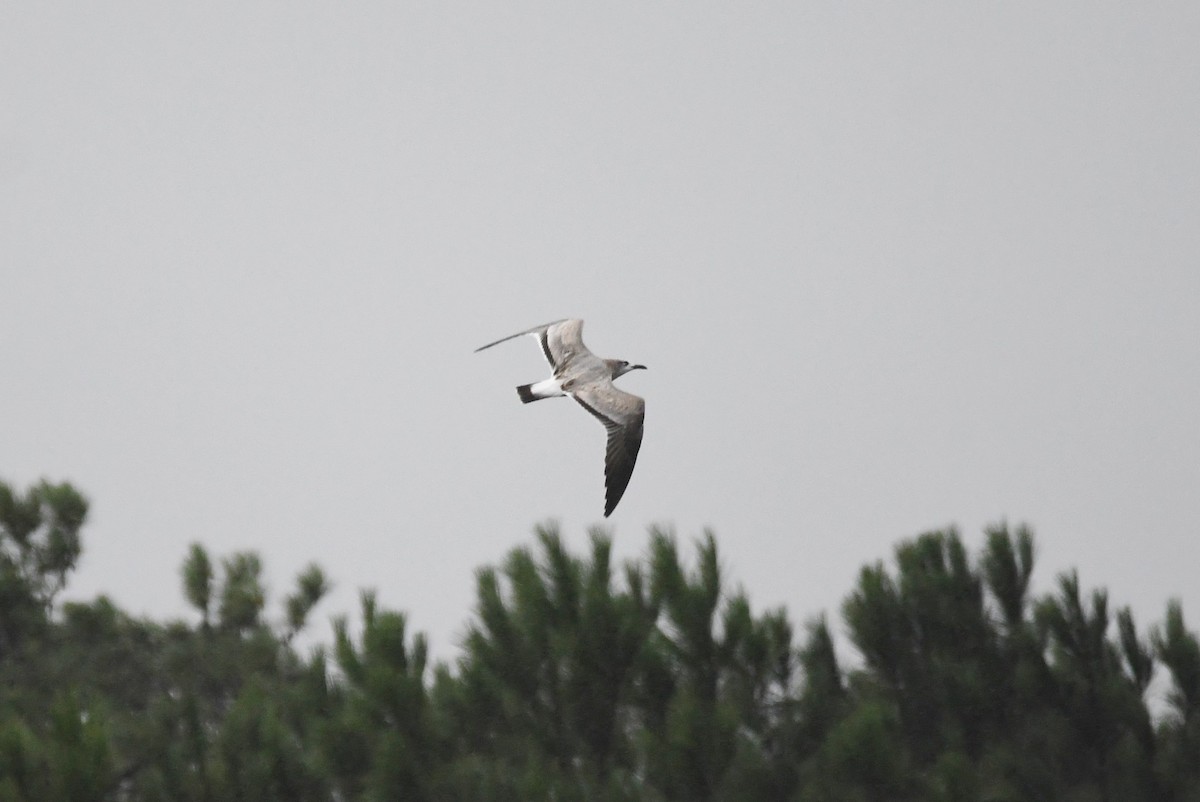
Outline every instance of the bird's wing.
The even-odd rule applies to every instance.
[[[570,395],[605,426],[608,435],[605,461],[606,501],[604,516],[608,517],[621,499],[630,481],[642,440],[645,404],[642,398],[619,390],[609,380],[589,384]]]
[[[556,371],[580,356],[592,354],[582,342],[582,333],[583,321],[578,319],[567,319],[547,326],[539,338],[544,353],[550,364]]]
[[[543,354],[552,368],[556,370],[580,354],[590,353],[582,341],[581,334],[583,321],[576,319],[564,319],[530,328],[475,349],[478,352],[520,336],[533,335],[537,337]]]

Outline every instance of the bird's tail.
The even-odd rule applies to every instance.
[[[555,378],[550,378],[537,383],[524,385],[517,387],[517,392],[522,402],[527,403],[545,398],[560,396],[564,395],[561,386],[561,382]]]

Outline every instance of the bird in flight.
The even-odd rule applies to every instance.
[[[598,358],[584,345],[581,336],[583,320],[563,319],[513,334],[478,348],[477,352],[524,335],[536,336],[553,372],[550,379],[517,387],[517,393],[523,403],[564,395],[572,398],[604,425],[607,435],[605,466],[606,501],[604,514],[607,518],[614,510],[627,488],[642,441],[645,403],[643,399],[614,387],[613,380],[628,372],[646,367],[621,360]]]

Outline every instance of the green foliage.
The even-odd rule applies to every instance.
[[[1174,682],[1174,688],[1169,701],[1180,724],[1187,724],[1200,719],[1200,646],[1195,635],[1185,628],[1182,609],[1178,601],[1171,601],[1168,606],[1165,624],[1162,632],[1156,631],[1152,638],[1155,651],[1170,671]]]
[[[225,715],[216,738],[212,793],[216,799],[270,802],[297,802],[329,798],[325,782],[314,764],[315,760],[288,725],[282,703],[271,691],[256,682],[246,686]]]
[[[830,776],[839,779],[840,788],[844,791],[871,800],[893,800],[905,798],[908,794],[907,785],[911,783],[905,750],[896,748],[901,738],[900,725],[891,706],[880,701],[859,705],[835,727],[823,745],[822,756]]]
[[[330,590],[330,585],[321,568],[315,564],[310,564],[297,578],[297,591],[285,600],[288,640],[305,627],[309,613]]]
[[[105,798],[115,783],[109,736],[100,711],[82,706],[75,694],[58,695],[48,710],[45,731],[39,734],[19,718],[0,718],[0,800],[23,800],[27,802],[86,802]]]
[[[649,692],[644,699],[649,715],[642,741],[648,778],[666,797],[699,800],[736,798],[747,785],[778,789],[779,782],[786,784],[788,772],[776,770],[772,762],[783,758],[782,746],[774,737],[793,672],[792,630],[782,610],[755,618],[745,595],[740,591],[730,594],[724,587],[715,539],[710,532],[697,544],[696,568],[688,572],[681,563],[674,537],[654,529],[650,542],[651,597],[666,619],[650,639],[656,653],[650,663]]]
[[[1151,636],[1154,652],[1167,667],[1173,680],[1172,689],[1168,697],[1171,713],[1160,727],[1156,769],[1162,783],[1177,799],[1200,800],[1200,734],[1200,643],[1195,634],[1186,629],[1182,609],[1178,601],[1173,600],[1168,604],[1165,622],[1161,630],[1156,629]]]
[[[87,499],[68,484],[43,481],[29,488],[23,495],[0,481],[0,659],[20,648],[27,637],[40,633],[45,624],[54,598],[64,585],[81,552],[80,530],[86,519],[88,508]]]
[[[598,530],[577,554],[554,527],[539,527],[534,543],[477,572],[477,599],[455,663],[432,665],[425,636],[411,632],[405,614],[380,608],[374,592],[363,592],[358,619],[336,618],[334,643],[302,657],[292,644],[330,588],[317,565],[306,567],[271,615],[261,560],[250,551],[213,559],[199,543],[191,545],[180,568],[183,595],[201,616],[198,624],[137,620],[102,596],[88,603],[54,601],[78,558],[87,500],[68,485],[43,482],[22,493],[0,484],[0,802],[91,800],[210,802],[241,800],[721,800],[1006,802],[1031,799],[1200,801],[1200,643],[1173,601],[1162,624],[1143,635],[1127,607],[1112,614],[1104,590],[1086,591],[1073,571],[1060,576],[1051,595],[1030,598],[1035,547],[1028,528],[991,527],[974,557],[954,530],[929,532],[897,545],[892,562],[864,566],[842,606],[846,634],[859,654],[848,671],[839,658],[834,628],[822,614],[808,620],[798,645],[785,610],[755,611],[745,590],[728,586],[714,536],[707,532],[684,557],[673,534],[652,529],[644,557],[614,566],[610,536]],[[1160,665],[1169,684],[1167,712],[1155,722],[1143,698]]]
[[[48,794],[47,782],[49,769],[44,747],[28,725],[18,717],[8,716],[0,719],[0,802],[23,802],[43,798]]]
[[[238,632],[250,630],[259,624],[259,617],[265,605],[265,592],[261,583],[262,564],[257,554],[250,552],[241,552],[233,555],[223,561],[224,579],[220,600],[219,615],[220,626]]]
[[[431,799],[432,780],[427,773],[433,752],[434,740],[426,683],[427,647],[423,634],[409,638],[404,614],[378,611],[374,593],[362,594],[363,630],[359,644],[353,643],[345,618],[336,621],[336,658],[345,680],[329,719],[319,729],[324,762],[331,768],[335,787],[340,787],[345,797],[369,800],[410,799]]]
[[[205,627],[209,623],[213,578],[213,568],[207,552],[201,544],[193,543],[181,570],[183,576],[185,597],[201,614]]]
[[[977,759],[997,714],[995,688],[1004,681],[997,639],[987,610],[980,572],[971,565],[956,531],[928,533],[897,547],[898,576],[894,578],[880,565],[862,571],[859,588],[847,599],[844,609],[852,640],[861,650],[869,667],[898,706],[899,721],[915,757],[924,764],[946,750],[960,750]]]
[[[1028,590],[1034,563],[1034,550],[1032,533],[1025,527],[1018,528],[1014,539],[1004,526],[998,526],[987,529],[987,542],[981,565],[987,584],[1003,615],[1004,623],[1011,632],[1021,628],[1025,620]]]
[[[449,678],[440,683],[449,703],[447,723],[451,736],[478,750],[486,750],[495,765],[485,768],[490,783],[506,786],[505,794],[529,793],[532,772],[550,774],[549,785],[556,793],[617,795],[637,762],[627,735],[638,669],[657,615],[640,567],[626,565],[620,585],[614,581],[610,539],[596,531],[592,535],[589,559],[571,557],[556,530],[541,527],[538,531],[541,559],[525,548],[511,551],[501,575],[491,568],[479,572],[477,620],[468,627],[458,689],[451,691]],[[473,761],[472,774],[479,771],[479,761]]]

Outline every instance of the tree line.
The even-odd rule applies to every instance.
[[[608,535],[594,530],[588,548],[573,554],[554,527],[539,527],[532,545],[514,548],[499,565],[481,568],[460,654],[452,663],[431,664],[424,635],[410,632],[404,613],[381,608],[370,591],[361,593],[361,629],[337,618],[333,643],[301,655],[292,643],[330,586],[315,564],[300,574],[276,624],[267,620],[261,561],[250,551],[215,559],[198,543],[185,555],[179,578],[196,620],[155,621],[128,615],[104,595],[85,603],[57,600],[80,554],[88,500],[69,484],[42,482],[22,491],[0,482],[0,801],[168,800],[172,802],[350,800],[785,800],[809,802],[872,800],[1111,800],[1200,800],[1200,645],[1173,601],[1160,624],[1140,631],[1128,607],[1112,612],[1104,590],[1084,591],[1075,572],[1063,573],[1048,596],[1030,596],[1036,544],[1028,528],[993,527],[978,553],[970,554],[955,530],[929,532],[899,543],[891,560],[864,566],[841,606],[841,626],[858,655],[850,665],[839,656],[829,621],[818,615],[796,630],[784,609],[755,612],[745,592],[728,583],[712,533],[683,549],[668,532],[652,529],[645,557],[615,565]],[[1152,717],[1146,689],[1158,671],[1169,688],[1165,712]]]

